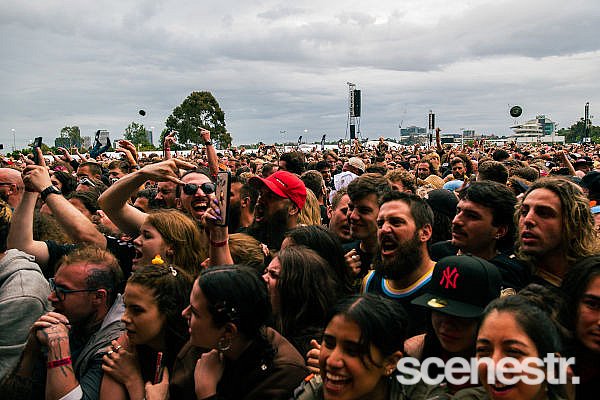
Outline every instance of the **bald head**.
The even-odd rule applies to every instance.
[[[8,203],[11,208],[15,208],[20,202],[23,195],[24,186],[20,171],[9,168],[0,168],[0,198]]]

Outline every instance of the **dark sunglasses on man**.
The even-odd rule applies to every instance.
[[[211,182],[206,182],[200,185],[199,185],[192,183],[188,183],[183,186],[183,192],[187,195],[195,195],[199,187],[205,195],[208,195],[214,193],[215,189],[215,184]]]
[[[82,177],[78,182],[78,184],[82,184],[91,187],[95,187],[96,185],[92,180],[86,177]]]

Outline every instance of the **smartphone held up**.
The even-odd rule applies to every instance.
[[[217,200],[220,212],[221,220],[217,225],[222,226],[228,226],[229,212],[230,186],[230,172],[219,172],[217,175],[217,182],[215,192],[215,196]]]

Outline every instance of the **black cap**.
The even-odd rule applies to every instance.
[[[458,199],[454,193],[446,189],[436,189],[427,193],[426,200],[434,212],[439,212],[451,218],[453,218],[456,214],[456,208],[458,204]]]
[[[600,192],[600,172],[596,171],[589,171],[582,179],[581,186],[582,186],[586,188],[592,192]]]
[[[481,258],[469,255],[459,255],[446,257],[437,262],[433,272],[430,285],[426,293],[413,300],[412,304],[423,306],[435,311],[463,318],[478,318],[483,312],[488,303],[500,296],[502,288],[502,277],[496,266]]]

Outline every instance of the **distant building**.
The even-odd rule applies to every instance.
[[[509,127],[514,130],[515,136],[522,137],[540,137],[546,135],[551,135],[555,130],[556,124],[544,115],[539,115],[535,117],[537,118]]]
[[[91,137],[89,136],[83,136],[82,139],[83,148],[88,148],[92,146],[91,141]]]
[[[556,123],[552,121],[544,115],[538,115],[536,118],[510,127],[514,132],[514,141],[517,143],[564,143],[565,139],[564,136],[559,136],[555,135],[556,129]]]
[[[403,136],[409,136],[413,135],[414,136],[421,135],[425,135],[426,133],[427,132],[425,128],[423,128],[415,126],[411,126],[409,127],[400,129],[400,135]]]
[[[152,130],[147,129],[145,130],[146,134],[146,137],[149,143],[152,144],[153,144],[153,134]]]

